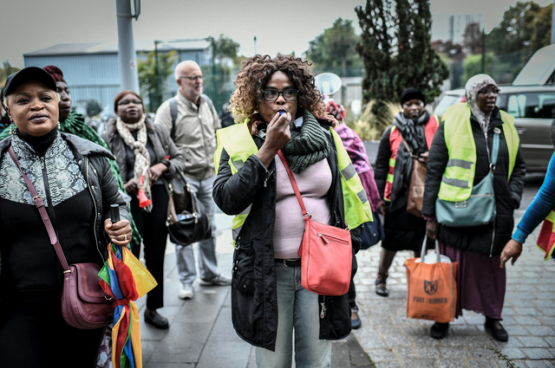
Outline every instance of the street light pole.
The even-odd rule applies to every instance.
[[[159,41],[156,40],[154,41],[155,45],[155,51],[154,49],[155,57],[155,83],[156,83],[155,87],[156,95],[156,99],[155,103],[157,108],[159,107],[161,103],[160,90],[159,86],[160,82],[159,76],[158,61],[158,45]]]
[[[486,39],[485,30],[483,27],[482,32],[482,48],[481,67],[481,73],[484,74],[485,74],[486,62],[485,58],[486,54],[486,48],[485,41]]]
[[[257,44],[256,46],[257,40],[257,38],[258,37],[254,36],[254,53],[256,56],[257,52]]]
[[[118,52],[120,79],[120,85],[123,90],[130,90],[139,93],[139,88],[137,68],[136,53],[134,43],[132,19],[138,17],[138,14],[132,14],[131,9],[131,4],[130,0],[116,0],[117,23],[118,33]],[[135,9],[137,12],[137,5],[135,5]]]
[[[552,21],[551,44],[555,44],[555,0],[554,1],[552,12]]]

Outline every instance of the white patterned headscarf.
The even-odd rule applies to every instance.
[[[477,95],[479,91],[488,86],[492,85],[497,87],[497,85],[493,78],[488,75],[484,74],[478,74],[469,79],[465,86],[466,101],[470,108],[472,113],[479,123],[485,134],[489,124],[491,113],[486,114],[478,107],[477,102]]]
[[[150,157],[147,147],[147,131],[145,123],[145,116],[144,113],[142,117],[137,123],[131,124],[126,124],[118,117],[116,124],[117,131],[126,145],[132,149],[135,155],[134,174],[135,179],[140,180],[142,173],[150,166]],[[144,181],[144,192],[149,199],[152,199],[150,184],[149,170],[146,170]],[[131,132],[131,131],[138,130],[137,139],[136,141]],[[147,212],[151,212],[152,208],[152,204],[143,209]]]

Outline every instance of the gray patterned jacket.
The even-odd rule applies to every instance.
[[[106,158],[115,159],[109,151],[94,143],[71,134],[61,133],[52,145],[57,144],[60,151],[53,154],[50,159],[47,150],[45,163],[48,171],[56,169],[56,165],[64,165],[71,166],[74,170],[69,169],[57,174],[57,180],[50,187],[48,193],[51,202],[55,205],[68,197],[68,193],[74,195],[83,190],[88,190],[93,200],[96,216],[93,224],[95,231],[95,238],[97,249],[103,260],[107,260],[107,246],[109,239],[104,230],[104,220],[110,218],[110,204],[119,204],[121,219],[129,220],[128,208],[122,196],[119,192]],[[1,179],[0,187],[4,187],[9,182],[10,188],[0,188],[1,195],[15,201],[25,203],[31,200],[28,191],[21,191],[21,185],[25,185],[19,172],[14,166],[7,152],[14,138],[10,136],[0,142],[0,172],[7,177]],[[45,187],[42,179],[35,175],[33,162],[36,162],[36,154],[26,150],[22,145],[18,144],[18,150],[14,148],[22,167],[31,180],[41,196],[45,194]],[[49,182],[54,180],[48,175]]]

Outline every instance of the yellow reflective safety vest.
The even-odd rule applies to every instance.
[[[366,193],[359,177],[338,134],[330,127],[330,131],[333,137],[338,156],[338,162],[341,179],[345,218],[347,225],[351,230],[366,222],[373,221],[371,209]],[[229,163],[233,176],[243,167],[244,163],[251,155],[254,155],[259,151],[251,135],[246,123],[240,123],[217,131],[217,138],[218,144],[214,158],[215,162],[216,173],[218,172],[222,152],[224,148],[229,156]],[[232,222],[232,229],[234,244],[250,212],[252,205],[251,203],[242,213],[235,216]]]
[[[459,202],[467,200],[470,197],[475,177],[475,170],[477,158],[475,141],[472,131],[470,118],[471,114],[470,108],[467,103],[458,103],[447,109],[442,118],[444,122],[444,136],[449,155],[449,157],[439,190],[438,196],[441,200],[453,202]],[[509,166],[508,177],[509,179],[514,169],[520,141],[518,133],[514,125],[514,117],[505,112],[500,110],[501,118],[503,122],[502,127],[509,154]]]

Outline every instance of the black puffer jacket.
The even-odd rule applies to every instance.
[[[274,160],[267,170],[257,157],[251,155],[237,174],[232,175],[229,163],[229,154],[224,150],[221,156],[219,171],[214,184],[213,195],[216,204],[228,215],[238,215],[252,203],[252,208],[237,240],[233,258],[234,271],[232,285],[232,319],[234,327],[240,337],[253,345],[275,351],[278,319],[276,280],[273,245],[273,236],[275,217],[276,191],[276,168]],[[351,332],[350,309],[346,295],[337,297],[329,297],[319,296],[320,312],[322,314],[322,302],[326,307],[325,317],[320,320],[320,339],[335,340],[346,336]],[[332,173],[332,185],[328,194],[329,207],[332,211],[332,224],[341,228],[345,222],[341,180],[338,168],[338,160],[333,138],[329,132],[329,123],[320,121],[321,125],[326,128],[329,143],[332,148],[327,159]],[[360,229],[353,229],[351,233],[354,254],[360,247]],[[255,136],[254,141],[259,148],[265,143],[262,138]]]
[[[96,213],[94,224],[96,246],[104,261],[108,259],[107,246],[110,240],[104,230],[104,221],[110,217],[110,204],[119,204],[121,219],[129,221],[129,215],[127,206],[122,196],[119,192],[111,171],[110,166],[106,158],[114,159],[113,155],[106,149],[94,143],[71,134],[64,133],[60,133],[62,138],[66,141],[73,154],[82,174],[87,184],[87,190],[90,194],[94,202]],[[7,153],[8,148],[11,144],[11,136],[0,142],[0,157]]]
[[[492,248],[493,224],[480,226],[459,228],[440,226],[438,236],[438,240],[443,244],[460,249],[477,252],[488,255],[496,256],[500,254],[504,246],[511,238],[514,225],[514,209],[519,207],[524,184],[525,164],[519,148],[513,172],[508,182],[508,175],[509,161],[508,148],[502,128],[503,122],[497,107],[492,113],[488,131],[488,144],[491,153],[495,126],[501,129],[498,158],[494,176],[494,186],[497,214],[495,224],[495,238]],[[435,217],[435,205],[440,185],[449,157],[444,134],[444,125],[441,124],[434,137],[428,159],[423,208],[422,212],[425,217]],[[489,173],[489,161],[485,141],[485,136],[478,122],[471,115],[471,125],[476,147],[477,161],[474,182],[474,187]]]

